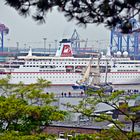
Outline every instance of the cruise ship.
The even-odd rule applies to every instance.
[[[55,56],[36,56],[32,55],[32,50],[30,49],[27,56],[18,56],[18,57],[14,59],[10,59],[5,63],[0,63],[0,78],[3,78],[10,74],[10,82],[13,83],[18,83],[21,81],[25,84],[35,83],[36,82],[38,78],[42,78],[48,81],[51,81],[52,85],[74,85],[77,81],[81,80],[86,69],[92,57],[92,60],[91,67],[95,69],[98,64],[98,58],[96,54],[91,54],[91,56],[89,57],[74,57],[71,45],[71,42],[67,40],[62,40],[56,52]],[[116,53],[118,54],[112,57],[109,52],[105,55],[101,54],[99,65],[100,69],[100,83],[104,83],[105,81],[109,83],[116,84],[140,84],[140,61],[138,60],[132,60],[128,57],[128,53],[124,51],[123,55],[119,52]]]

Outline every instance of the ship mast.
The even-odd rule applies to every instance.
[[[92,70],[93,80],[92,78],[91,86],[94,85],[99,85],[100,83],[100,54],[98,54],[97,61],[97,66],[94,68]]]
[[[91,65],[93,58],[93,56],[92,56],[90,61],[85,72],[83,77],[80,81],[79,84],[81,84],[88,81],[89,79],[90,74],[91,70]]]
[[[100,61],[100,54],[94,53],[92,53],[90,61],[84,74],[82,79],[78,82],[77,82],[79,85],[84,84],[85,84],[85,83],[89,85],[94,85],[92,84],[97,85],[99,85],[100,81],[100,67],[99,69]],[[97,59],[97,67],[96,68],[92,68],[92,66],[91,66],[93,61],[93,57],[94,55],[98,56]],[[91,78],[92,75],[92,80]]]

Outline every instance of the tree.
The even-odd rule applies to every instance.
[[[18,133],[14,131],[9,131],[11,132],[8,131],[6,132],[4,132],[3,135],[1,135],[0,139],[3,140],[56,140],[55,136],[52,135],[42,134],[26,135],[22,134],[23,133]]]
[[[47,94],[44,92],[44,88],[50,85],[50,82],[46,81],[42,79],[38,79],[38,82],[33,84],[27,85],[22,84],[24,83],[14,84],[10,84],[9,81],[9,77],[8,77],[4,79],[0,79],[0,88],[2,89],[0,99],[0,132],[1,138],[5,139],[5,136],[8,137],[13,134],[18,137],[19,136],[23,137],[22,138],[26,136],[31,138],[37,136],[36,139],[40,137],[41,137],[41,135],[37,135],[42,133],[45,127],[52,123],[52,121],[64,120],[66,113],[66,112],[58,110],[58,108],[57,107],[52,105],[52,102],[56,101],[55,100],[53,94]]]
[[[68,20],[76,19],[80,25],[81,23],[85,25],[89,23],[98,23],[96,24],[105,23],[108,27],[112,27],[119,23],[119,24],[123,25],[122,29],[125,30],[124,26],[128,29],[129,28],[131,28],[131,24],[128,24],[130,19],[139,15],[140,9],[140,0],[23,0],[25,1],[17,0],[5,0],[6,4],[16,9],[19,13],[19,14],[24,15],[26,16],[30,14],[30,9],[36,9],[35,14],[34,12],[32,16],[35,20],[39,21],[44,22],[46,14],[50,11],[55,7],[57,7],[59,12],[64,12],[66,17],[68,17]]]
[[[103,130],[99,133],[94,134],[88,138],[90,139],[91,137],[98,140],[100,139],[107,140],[111,140],[109,139],[116,140],[137,140],[140,136],[140,132],[135,131],[136,125],[140,124],[140,101],[135,104],[135,106],[131,106],[127,103],[132,99],[134,99],[139,95],[137,94],[132,94],[131,96],[126,94],[125,95],[123,91],[116,91],[110,94],[106,94],[101,90],[96,92],[91,89],[90,89],[85,92],[89,95],[88,97],[83,99],[78,105],[72,105],[68,103],[67,106],[67,107],[71,108],[72,111],[77,113],[77,112],[82,114],[83,115],[93,119],[93,121],[105,121],[111,124],[112,125],[110,128]],[[112,108],[112,110],[116,111],[119,113],[116,115],[120,115],[123,116],[123,119],[115,119],[113,118],[105,112],[103,112],[99,114],[95,113],[96,108],[98,104],[100,104],[101,103],[107,105]],[[129,130],[127,129],[126,128],[127,124],[129,126]],[[73,138],[73,140],[75,139],[77,138]],[[84,136],[83,139],[84,140]]]

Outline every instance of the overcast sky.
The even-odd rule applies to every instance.
[[[72,36],[74,29],[76,29],[78,33],[81,40],[85,40],[88,39],[88,45],[94,47],[98,47],[96,46],[105,44],[104,45],[108,44],[108,43],[110,39],[110,31],[103,26],[105,25],[100,25],[98,26],[94,24],[86,26],[88,28],[80,27],[73,21],[68,22],[66,18],[64,17],[63,13],[59,13],[57,10],[53,10],[52,12],[47,15],[46,23],[44,24],[38,25],[31,17],[23,18],[25,17],[19,15],[16,10],[8,6],[4,5],[4,4],[3,0],[0,0],[0,23],[5,24],[9,29],[9,34],[5,36],[5,46],[16,46],[17,42],[19,42],[19,47],[43,47],[43,38],[47,38],[47,45],[50,44],[54,47],[54,41],[56,40],[61,41],[62,38],[69,38]],[[98,40],[100,43],[96,44]],[[102,43],[105,42],[107,43]]]

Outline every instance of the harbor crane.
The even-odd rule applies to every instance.
[[[76,51],[80,49],[80,39],[76,29],[75,29],[72,35],[70,40],[72,45],[72,48],[75,48]]]
[[[3,24],[0,23],[0,44],[1,52],[3,52],[4,46],[4,36],[6,33],[7,35],[9,31],[8,27],[7,27]]]
[[[111,30],[110,47],[111,53],[113,54],[119,52],[123,54],[125,52],[127,52],[129,56],[130,56],[135,59],[140,59],[140,22],[139,22],[135,19],[130,19],[128,23],[127,23],[130,27],[129,32],[127,34],[122,32],[121,31],[120,25],[122,27],[124,26],[119,24]]]

